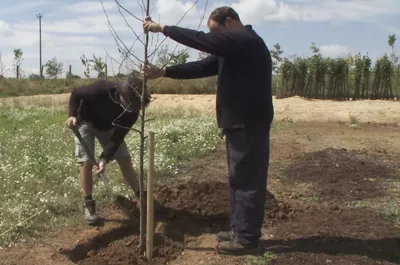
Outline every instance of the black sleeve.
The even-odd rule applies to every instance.
[[[216,56],[210,55],[203,60],[172,66],[166,67],[165,76],[174,79],[191,79],[202,78],[212,76],[218,74],[218,60]]]
[[[130,130],[130,128],[134,125],[137,120],[138,116],[138,114],[130,113],[125,113],[119,120],[115,121],[115,123],[120,126],[115,126],[115,128],[114,132],[109,141],[104,147],[103,151],[100,156],[100,159],[103,159],[107,161],[107,163],[109,162],[119,147]]]
[[[201,31],[197,31],[176,26],[164,26],[163,31],[164,35],[174,40],[179,43],[192,48],[208,53],[218,56],[224,56],[233,52],[240,50],[241,44],[244,39],[240,33],[235,32],[213,33],[214,32],[205,33]]]
[[[69,103],[69,116],[72,116],[77,117],[78,113],[78,110],[82,100],[86,100],[91,101],[95,100],[98,96],[103,94],[107,92],[108,91],[108,87],[102,82],[97,81],[91,84],[82,86],[77,88],[72,91],[70,96]]]

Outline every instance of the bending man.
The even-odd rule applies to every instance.
[[[124,178],[139,199],[139,185],[136,173],[133,168],[131,158],[124,139],[127,134],[138,118],[138,114],[141,107],[141,101],[140,97],[142,88],[143,81],[132,74],[126,82],[113,82],[104,80],[100,80],[88,85],[77,88],[71,93],[69,104],[69,118],[66,123],[67,127],[77,126],[80,133],[93,154],[95,147],[95,139],[96,137],[103,148],[98,165],[92,165],[88,156],[77,138],[75,137],[76,154],[80,168],[80,179],[84,197],[83,207],[85,220],[89,224],[95,224],[98,220],[95,207],[95,201],[92,197],[92,189],[93,183],[92,174],[92,170],[94,166],[96,167],[96,175],[105,170],[106,164],[113,160],[117,161]],[[150,101],[150,95],[144,99],[147,107]]]

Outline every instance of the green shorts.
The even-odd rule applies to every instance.
[[[96,129],[89,123],[84,121],[79,121],[78,129],[81,135],[92,154],[95,154],[95,139],[96,137],[100,144],[103,148],[108,142],[114,133],[114,129],[109,130],[105,131],[100,131]],[[79,141],[79,139],[75,136],[75,154],[79,163],[90,161],[89,157],[86,153]],[[123,141],[113,156],[111,160],[117,160],[124,157],[130,157],[130,154],[126,145],[125,141]]]

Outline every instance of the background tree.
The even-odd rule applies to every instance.
[[[157,60],[156,65],[159,67],[161,67],[165,65],[169,65],[170,59],[170,57],[168,53],[168,45],[162,45],[157,52]]]
[[[0,81],[1,83],[4,78],[5,78],[6,66],[3,61],[2,53],[0,50]]]
[[[397,39],[395,35],[396,34],[391,34],[393,35],[389,35],[388,40],[388,45],[390,46],[392,50],[392,54],[396,53],[394,51],[394,46]]]
[[[171,57],[169,65],[173,66],[174,65],[182,64],[186,63],[190,56],[188,52],[184,50],[179,50],[181,51],[170,53],[169,52],[170,59]]]
[[[273,71],[276,75],[276,82],[277,92],[279,89],[279,72],[281,63],[283,59],[281,56],[282,56],[283,52],[279,43],[275,43],[273,47],[275,48],[271,50],[272,64]]]
[[[93,53],[93,59],[89,61],[93,62],[92,63],[91,65],[92,69],[98,72],[98,78],[103,77],[105,77],[105,72],[106,66],[105,62],[103,62],[101,57],[96,57]]]
[[[23,53],[22,49],[18,48],[13,50],[14,56],[14,73],[16,74],[17,78],[18,79],[19,79],[22,71],[21,67],[22,65],[23,57]]]
[[[86,55],[82,55],[82,57],[80,57],[82,65],[83,65],[84,69],[84,75],[88,78],[90,78],[90,72],[92,67],[91,64],[91,60],[89,60],[84,56]]]
[[[57,79],[58,75],[62,74],[63,70],[63,63],[58,62],[55,56],[52,59],[47,62],[44,66],[46,67],[46,74],[50,77],[54,79]]]

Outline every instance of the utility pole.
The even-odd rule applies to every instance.
[[[40,69],[39,67],[40,73],[40,77],[41,81],[43,79],[42,62],[42,40],[41,36],[42,38],[41,29],[41,20],[43,16],[43,14],[39,13],[40,14],[37,14],[38,19],[39,17],[39,41],[40,57]]]

